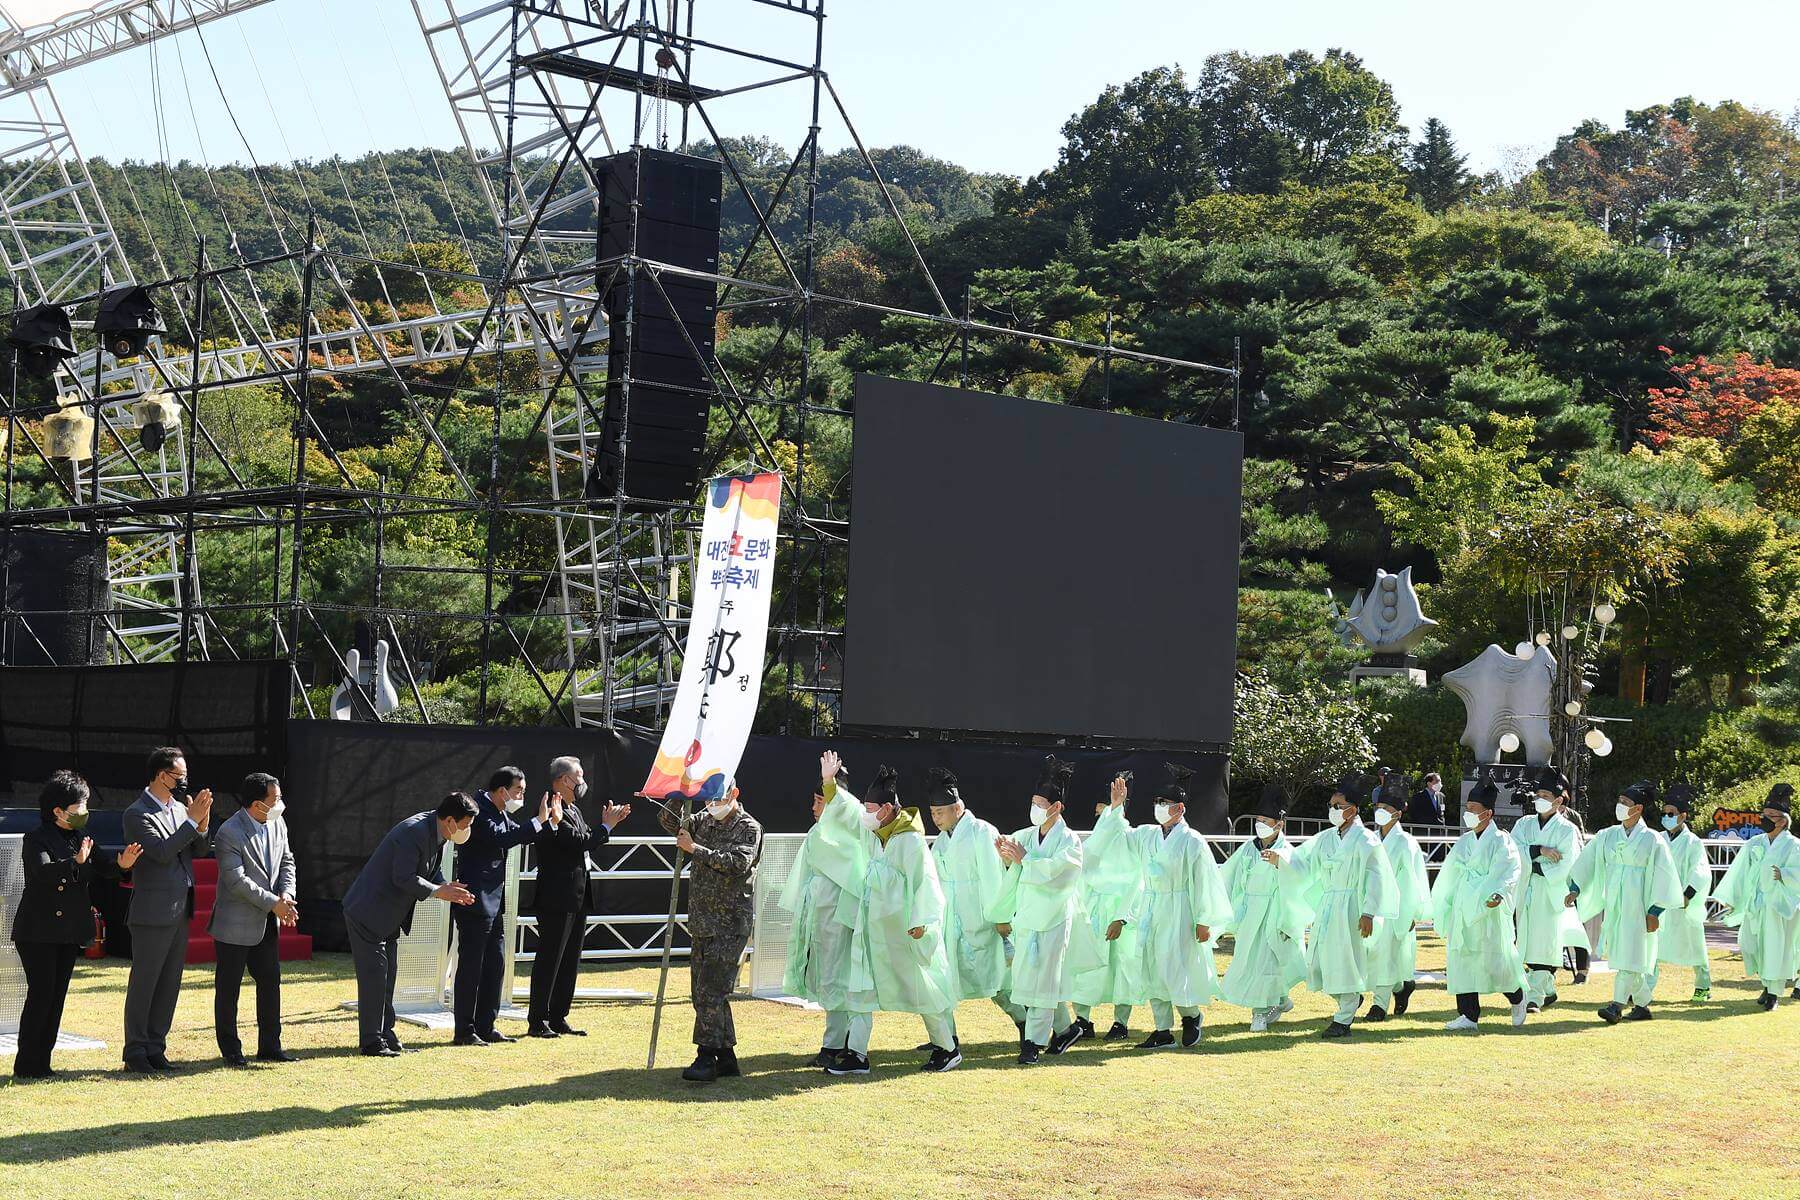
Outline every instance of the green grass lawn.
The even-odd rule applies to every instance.
[[[1407,1017],[1358,1029],[1347,1043],[1317,1039],[1332,1002],[1299,989],[1295,1013],[1268,1034],[1249,1034],[1245,1012],[1215,1003],[1199,1049],[1150,1052],[1088,1044],[1034,1068],[1017,1067],[1013,1026],[990,1004],[966,1003],[960,1013],[966,1064],[945,1076],[918,1074],[920,1022],[902,1014],[877,1019],[872,1076],[838,1082],[802,1065],[819,1047],[820,1014],[753,1000],[736,1005],[745,1078],[697,1087],[677,1078],[690,1055],[686,1004],[670,1008],[659,1069],[643,1070],[652,1012],[647,1003],[579,1006],[572,1020],[591,1036],[478,1049],[450,1047],[448,1034],[401,1029],[420,1052],[389,1061],[356,1056],[354,1016],[336,1006],[354,992],[347,955],[286,966],[286,1042],[303,1061],[236,1071],[219,1064],[210,1025],[211,968],[190,968],[169,1053],[189,1069],[174,1078],[125,1076],[117,1060],[125,964],[79,962],[65,1028],[108,1040],[109,1050],[58,1055],[59,1081],[0,1086],[0,1197],[404,1197],[574,1196],[1163,1197],[1767,1197],[1800,1195],[1800,1162],[1789,1137],[1800,1067],[1800,1003],[1762,1014],[1737,959],[1716,954],[1714,1001],[1690,1005],[1691,974],[1676,968],[1663,980],[1656,1022],[1607,1028],[1592,1014],[1610,995],[1611,975],[1563,991],[1561,1005],[1516,1031],[1495,999],[1480,1034],[1442,1033],[1452,1005],[1439,985],[1422,986]],[[584,984],[654,988],[654,970],[589,971]],[[1423,965],[1442,964],[1441,947],[1428,942]]]

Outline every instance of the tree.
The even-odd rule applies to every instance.
[[[1687,362],[1670,364],[1669,371],[1677,378],[1676,386],[1649,388],[1649,429],[1645,436],[1652,446],[1661,446],[1672,437],[1705,437],[1729,447],[1736,439],[1746,422],[1774,400],[1800,402],[1800,370],[1776,367],[1740,351],[1720,360],[1701,355]]]
[[[1422,138],[1409,149],[1406,170],[1408,193],[1428,212],[1441,213],[1460,204],[1472,195],[1476,186],[1475,177],[1466,170],[1466,156],[1459,153],[1447,127],[1437,117],[1427,119]]]
[[[1248,779],[1276,784],[1295,802],[1319,784],[1337,778],[1345,771],[1365,769],[1376,761],[1375,737],[1388,719],[1367,699],[1352,692],[1334,690],[1316,682],[1285,692],[1262,671],[1241,672],[1236,680],[1234,733],[1231,756],[1234,772]]]
[[[1349,250],[1355,267],[1392,288],[1403,285],[1413,244],[1427,222],[1424,212],[1395,187],[1370,183],[1354,183],[1325,188],[1308,188],[1293,184],[1268,195],[1219,193],[1188,203],[1175,216],[1175,230],[1180,236],[1208,242],[1245,241],[1272,236],[1332,240]]]

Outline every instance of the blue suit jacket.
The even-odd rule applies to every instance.
[[[442,881],[440,862],[442,840],[439,836],[434,811],[426,811],[407,818],[389,830],[344,896],[341,907],[347,923],[355,924],[364,936],[376,941],[392,940],[409,930],[416,904],[432,895]]]
[[[472,823],[470,839],[456,850],[454,876],[475,895],[475,904],[468,910],[489,919],[499,916],[503,905],[506,855],[510,849],[533,840],[536,835],[531,825],[517,823],[493,802],[488,792],[480,791],[476,795],[479,812]]]

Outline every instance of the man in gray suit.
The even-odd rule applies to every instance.
[[[389,831],[344,896],[342,909],[357,975],[360,1052],[367,1056],[394,1057],[404,1049],[394,1031],[396,1017],[391,1001],[396,981],[398,938],[409,930],[417,902],[434,897],[461,905],[473,904],[473,894],[459,882],[444,883],[441,874],[442,845],[447,841],[459,845],[467,841],[478,809],[472,797],[460,791],[450,793],[436,808],[410,816]]]
[[[184,968],[193,903],[193,854],[205,846],[212,796],[209,788],[192,795],[183,750],[165,745],[150,752],[147,767],[151,780],[124,816],[125,842],[141,844],[143,850],[133,872],[128,924],[132,938],[132,956],[124,1013],[124,1062],[128,1070],[143,1073],[176,1070],[166,1057],[166,1039],[172,1023]]]
[[[295,1061],[282,1047],[278,929],[297,924],[295,866],[282,813],[285,807],[279,781],[269,774],[253,773],[245,778],[240,795],[244,807],[223,823],[214,840],[220,886],[208,929],[217,945],[214,1006],[216,1036],[222,1056],[232,1067],[248,1066],[237,1030],[238,999],[246,966],[255,982],[258,1035],[257,1060],[269,1062]]]

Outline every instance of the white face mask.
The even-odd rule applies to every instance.
[[[517,794],[507,799],[504,804],[504,811],[509,814],[519,811],[524,806],[524,795],[522,791]]]
[[[472,825],[453,830],[449,836],[449,840],[454,844],[459,846],[468,842],[472,834]]]
[[[1254,823],[1255,833],[1258,839],[1265,841],[1273,837],[1276,831],[1272,825],[1262,821],[1258,821]]]
[[[1171,805],[1166,803],[1156,803],[1154,807],[1154,814],[1156,822],[1160,825],[1167,825],[1171,818]]]
[[[1626,821],[1629,817],[1631,812],[1631,806],[1624,803],[1616,803],[1615,808],[1615,816],[1618,821],[1622,823]]]
[[[1471,811],[1465,810],[1462,814],[1461,820],[1464,828],[1471,831],[1476,829],[1483,817]]]
[[[865,808],[861,817],[862,826],[866,829],[872,831],[877,830],[881,824],[879,812],[869,810]]]
[[[1333,806],[1328,809],[1327,818],[1332,826],[1341,828],[1348,816],[1348,810]]]
[[[277,800],[268,810],[267,814],[263,821],[266,823],[272,821],[281,815],[285,810],[285,802],[282,800]]]
[[[1537,814],[1544,815],[1552,811],[1554,801],[1540,796],[1534,799],[1534,807]]]
[[[722,821],[731,814],[733,804],[729,801],[721,801],[707,804],[707,812],[709,816],[718,821]]]
[[[1380,827],[1385,828],[1391,825],[1396,819],[1395,814],[1389,809],[1378,807],[1374,813],[1374,820]]]
[[[1047,808],[1033,804],[1030,809],[1030,823],[1035,828],[1040,828],[1046,823],[1050,814]]]

